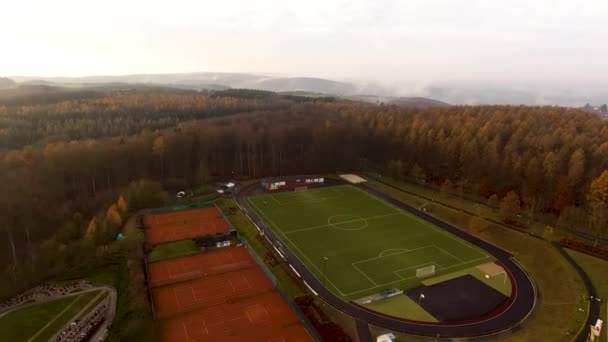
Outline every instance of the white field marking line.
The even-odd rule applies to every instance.
[[[391,203],[384,201],[358,188],[354,188],[369,197],[385,205],[396,209],[403,214],[408,217],[422,224],[427,227],[440,233],[476,252],[480,253],[476,247],[466,241],[456,237],[452,234],[441,229],[433,225],[429,222],[418,217],[396,206]],[[482,252],[481,253],[487,255],[486,253]]]
[[[258,206],[252,201],[250,202],[257,210],[260,214],[266,218],[271,225],[275,226],[276,230],[294,247],[295,247],[298,252],[320,273],[318,274],[322,274],[325,279],[343,296],[345,295],[329,278],[325,276],[324,272],[321,271],[314,262],[311,261],[306,254],[302,252],[298,246],[284,233],[280,230],[276,224],[266,216],[264,212],[260,210]],[[312,274],[318,281],[323,282],[321,279],[311,272]],[[295,256],[299,259],[301,258],[298,255]]]
[[[288,234],[300,232],[328,227],[332,227],[335,225],[339,225],[344,223],[348,223],[360,221],[367,221],[382,218],[399,215],[401,215],[401,213],[392,213],[388,214],[385,214],[373,216],[365,218],[361,218],[350,220],[344,221],[337,223],[333,224],[329,224],[314,226],[300,229],[287,231],[283,234]],[[342,229],[345,230],[351,230],[349,229]],[[355,216],[357,215],[353,215],[351,216]],[[337,215],[332,215],[335,216]]]
[[[395,248],[391,249],[387,249],[382,251],[379,255],[379,257],[384,257],[383,253],[391,251],[403,252],[408,251],[407,249]],[[388,254],[385,256],[389,256],[395,254],[398,254],[396,253],[390,253],[392,254]]]
[[[327,200],[340,198],[343,196],[329,196],[327,197],[323,197],[307,199],[288,201],[280,202],[279,206],[280,205],[282,206],[285,205],[297,204],[306,203],[320,203]]]
[[[206,334],[209,335],[209,332],[207,326],[206,320],[203,319],[202,322],[201,322],[205,329]]]
[[[276,199],[274,195],[272,194],[270,194],[270,197],[280,206],[282,206],[282,203]]]
[[[274,194],[270,194],[276,202],[280,205],[298,203],[319,203],[326,200],[338,198],[342,197],[342,193],[338,193],[332,188],[325,188],[326,191],[330,189],[332,190],[333,196],[327,196],[312,198],[304,199],[300,199],[303,195],[298,194],[297,192],[293,192],[283,193],[282,197],[286,197],[288,199],[285,201],[281,201],[277,200]],[[289,200],[289,198],[295,198],[298,200]]]
[[[187,330],[186,326],[186,322],[182,322],[182,326],[184,330],[184,331],[187,341],[191,341],[190,340]],[[191,322],[192,321],[188,322],[191,323]]]
[[[368,288],[361,290],[352,292],[345,294],[342,295],[344,296],[348,296],[363,292],[372,290],[377,288],[404,281],[416,278],[415,275],[414,277],[410,277],[394,281],[381,284],[377,286]],[[485,257],[471,260],[460,264],[456,264],[448,267],[442,268],[441,271],[447,270],[456,267],[471,263],[485,259],[491,259],[491,258],[487,256]]]
[[[76,295],[72,302],[68,305],[50,321],[44,326],[38,330],[35,334],[28,339],[28,342],[30,342],[34,340],[45,330],[51,325],[73,306],[81,297],[84,294]]]
[[[432,265],[439,266],[440,271],[443,268],[438,264],[437,264],[434,262],[428,262],[426,263],[425,263],[417,265],[411,267],[394,270],[391,272],[393,273],[397,276],[403,280],[405,280],[407,279],[402,277],[399,273],[400,272],[415,268],[416,269],[429,266]]]
[[[366,274],[361,270],[353,263],[351,263],[352,266],[364,276],[376,286],[378,286],[378,284]]]
[[[396,274],[404,280],[408,278],[403,278],[397,273],[411,269],[417,269],[433,265],[437,266],[437,270],[442,271],[440,270],[446,269],[438,263],[434,261],[430,261],[432,262],[429,262],[417,265],[411,267],[394,270],[395,271],[392,272]],[[453,265],[449,267],[453,267],[455,265]]]
[[[438,249],[447,255],[448,255],[454,258],[460,262],[465,262],[465,261],[446,251],[439,247],[440,246],[434,245],[436,249],[437,248]]]
[[[361,260],[354,262],[353,263],[353,264],[357,264],[370,261],[379,259],[399,254],[417,251],[423,249],[434,247],[434,245],[432,244],[430,245],[429,245],[413,249],[409,250],[405,249],[404,248],[401,252],[393,253],[387,256],[382,256],[374,257],[367,259]]]
[[[199,302],[200,301],[198,297],[194,292],[194,288],[192,287],[190,287],[190,290],[192,295],[195,302]]]

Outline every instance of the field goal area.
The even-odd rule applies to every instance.
[[[248,198],[249,203],[271,229],[275,231],[285,245],[292,250],[329,289],[346,300],[354,300],[380,293],[385,290],[395,288],[402,290],[420,285],[422,280],[434,276],[453,272],[488,262],[494,259],[477,247],[433,225],[354,186],[344,185],[305,190],[260,195]]]
[[[423,267],[416,269],[416,277],[419,278],[425,278],[431,276],[433,276],[435,273],[435,265],[428,265],[430,266]]]

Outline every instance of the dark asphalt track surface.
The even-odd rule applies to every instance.
[[[482,336],[494,334],[516,327],[529,316],[535,306],[537,293],[532,281],[521,267],[513,261],[510,254],[503,250],[425,213],[398,201],[389,196],[364,185],[358,185],[361,189],[437,226],[481,248],[495,257],[500,264],[506,269],[512,284],[512,295],[500,309],[484,317],[471,321],[430,323],[413,321],[392,317],[366,309],[352,302],[347,302],[334,294],[324,287],[321,281],[316,278],[289,248],[282,248],[286,255],[287,261],[299,272],[302,277],[318,294],[323,300],[345,313],[363,322],[393,331],[401,332],[416,335],[451,338]],[[261,191],[260,183],[254,183],[240,189],[236,196],[236,200],[276,246],[284,246],[280,239],[264,222],[249,205],[246,199],[250,195]],[[340,182],[331,180],[327,185],[340,184]]]

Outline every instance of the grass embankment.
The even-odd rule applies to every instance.
[[[599,318],[606,322],[607,306],[608,294],[608,261],[603,260],[583,253],[568,249],[564,250],[575,260],[577,264],[583,268],[591,280],[596,290],[598,297],[602,300]],[[599,341],[606,341],[607,335],[606,323],[604,325]],[[594,320],[599,317],[591,317]]]
[[[45,303],[32,306],[17,310],[0,319],[0,341],[27,341],[31,339],[36,342],[40,341],[42,342],[47,341],[65,325],[97,295],[101,291],[94,291],[86,293],[72,296]]]
[[[492,207],[485,204],[483,198],[467,199],[460,196],[442,192],[423,185],[407,182],[401,182],[382,176],[381,181],[385,183],[390,184],[418,196],[416,201],[411,203],[411,205],[420,208],[433,202],[437,202],[458,209],[512,228],[519,229],[542,237],[554,241],[558,241],[563,237],[573,236],[571,234],[562,230],[548,228],[545,224],[524,218],[518,219],[520,227],[517,227],[504,223],[502,217],[498,208]],[[374,175],[371,175],[373,181]]]
[[[373,310],[397,317],[419,321],[432,322],[438,322],[433,316],[423,309],[414,301],[405,295],[402,294],[365,305],[367,307]]]
[[[525,328],[511,335],[497,338],[506,341],[534,341],[538,340],[553,341],[570,341],[572,334],[579,330],[581,323],[585,318],[586,313],[581,313],[578,309],[582,306],[581,297],[585,292],[584,286],[577,273],[548,241],[540,240],[472,215],[467,214],[459,210],[455,210],[438,203],[441,199],[436,192],[435,203],[400,191],[370,179],[368,185],[393,197],[407,204],[417,207],[424,205],[428,213],[442,220],[462,229],[514,254],[517,261],[522,265],[535,281],[542,296],[542,301],[536,310],[533,316],[526,321]],[[471,206],[464,199],[450,198],[450,205]],[[374,333],[382,333],[381,329],[374,329]],[[412,339],[404,335],[403,340],[408,341]],[[483,210],[483,205],[477,204]],[[410,187],[409,191],[415,190]],[[426,197],[430,194],[425,193]]]
[[[54,301],[25,308],[14,311],[0,319],[0,341],[26,341],[33,336],[52,319],[60,313],[78,297],[76,296],[56,300]]]
[[[199,253],[200,249],[195,244],[194,240],[182,240],[163,244],[155,246],[153,250],[148,254],[148,261],[153,262],[175,258],[184,256],[193,255]]]

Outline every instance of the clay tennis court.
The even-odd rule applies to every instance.
[[[182,210],[160,213],[146,214],[144,217],[144,225],[149,228],[153,228],[161,226],[178,224],[184,221],[199,220],[206,220],[216,218],[221,218],[221,215],[216,207],[210,207],[206,208],[201,208]]]
[[[212,275],[245,268],[255,267],[256,265],[254,261],[249,254],[245,247],[235,247],[212,250],[198,255],[177,258],[148,264],[148,273],[149,283],[151,287],[156,287],[183,281],[201,278],[205,275]]]
[[[148,264],[148,274],[157,323],[160,342],[249,341],[283,342],[292,341],[312,341],[311,337],[259,267],[244,246],[213,250],[200,254]]]
[[[193,310],[193,309],[207,307],[241,300],[245,298],[271,291],[273,287],[259,268],[251,268],[247,269],[229,272],[217,275],[205,276],[195,280],[190,280],[166,286],[158,287],[152,289],[152,295],[155,307],[155,313],[157,317],[165,317]]]
[[[152,245],[168,242],[195,238],[218,233],[228,233],[229,227],[219,212],[214,206],[209,208],[203,208],[186,210],[155,214],[146,214],[143,219],[146,230],[146,241]]]
[[[295,315],[277,292],[268,292],[261,295],[248,298],[238,302],[215,306],[199,310],[164,320],[159,323],[159,341],[183,342],[216,341],[312,341],[310,337]]]

